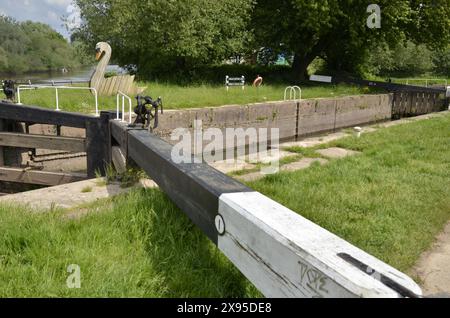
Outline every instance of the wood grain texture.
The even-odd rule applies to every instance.
[[[85,128],[88,121],[95,121],[99,119],[94,116],[80,114],[61,111],[56,111],[39,107],[26,105],[21,105],[5,103],[0,102],[0,118],[4,119],[13,120],[18,122],[39,123],[44,124],[57,125],[80,128]]]
[[[33,170],[25,170],[18,168],[14,168],[0,167],[0,180],[3,181],[23,183],[40,185],[51,186],[59,185],[74,182],[80,181],[86,179],[86,175],[82,174],[73,174],[50,172],[39,171]]]
[[[81,138],[64,137],[52,136],[38,135],[15,133],[4,132],[0,132],[0,145],[3,146],[15,147],[28,148],[49,149],[54,150],[62,150],[76,152],[85,152],[85,140]]]
[[[107,67],[112,55],[112,51],[111,47],[108,43],[104,42],[100,42],[96,44],[96,49],[101,53],[99,62],[96,68],[91,77],[90,82],[90,87],[96,89],[99,95],[109,96],[117,94],[119,90],[120,91],[128,95],[133,95],[137,90],[137,86],[133,83],[134,79],[134,76],[128,75],[121,75],[105,78],[105,75]]]
[[[225,234],[218,237],[218,246],[222,251],[265,296],[272,297],[399,297],[400,295],[377,279],[341,258],[338,254],[343,253],[349,255],[396,282],[416,294],[421,296],[421,289],[409,277],[294,212],[257,192],[223,194],[220,198],[219,213],[223,218],[225,225]]]

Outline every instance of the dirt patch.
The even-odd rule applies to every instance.
[[[413,270],[414,274],[420,278],[421,283],[424,295],[431,297],[443,297],[450,298],[450,223],[448,223],[443,232],[438,236],[436,241],[431,249],[423,253]]]

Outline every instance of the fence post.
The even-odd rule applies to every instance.
[[[106,167],[111,163],[111,139],[110,126],[109,122],[115,115],[111,112],[101,111],[100,117],[86,122],[86,142],[87,164],[87,174],[89,178],[95,177],[97,172],[104,176],[106,171]]]

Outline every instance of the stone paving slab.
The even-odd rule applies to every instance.
[[[355,155],[360,154],[360,152],[355,151],[342,148],[335,147],[331,147],[331,148],[324,149],[320,149],[316,151],[318,153],[325,157],[332,159],[337,159]]]
[[[245,170],[249,170],[250,169],[255,168],[255,165],[240,160],[236,160],[232,163],[228,163],[225,161],[220,161],[212,163],[211,166],[216,169],[226,174],[237,171]]]
[[[134,186],[127,188],[122,188],[119,183],[113,183],[104,185],[104,179],[91,179],[82,181],[51,187],[25,192],[7,195],[0,198],[0,203],[7,203],[18,204],[28,206],[37,212],[44,211],[54,208],[61,208],[66,209],[71,208],[88,203],[94,202],[100,199],[109,198],[129,191],[137,187],[155,187],[156,185],[153,181],[147,180],[143,180]]]
[[[309,168],[313,163],[318,162],[321,164],[325,164],[328,162],[326,159],[318,158],[302,158],[301,160],[281,166],[279,171],[290,171],[288,172],[296,171]],[[260,172],[261,171],[257,171],[251,173],[239,176],[236,176],[236,179],[247,182],[255,181],[261,179],[266,176],[266,175]]]
[[[349,134],[344,132],[336,132],[338,133],[334,133],[323,136],[314,137],[306,138],[300,141],[288,142],[280,144],[282,148],[295,147],[295,146],[300,147],[308,148],[327,143],[343,138],[349,136]]]
[[[284,158],[296,156],[298,154],[282,150],[280,149],[276,155],[275,152],[269,150],[263,153],[258,153],[256,158],[259,163],[269,164],[270,163],[274,161],[284,159]],[[236,159],[239,161],[247,161],[249,160],[248,155],[244,156],[241,156]]]
[[[304,158],[299,161],[284,165],[279,169],[282,171],[295,171],[309,168],[310,166],[316,162],[317,162],[321,164],[326,164],[328,161],[326,159],[320,158]]]

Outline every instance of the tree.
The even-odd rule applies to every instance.
[[[183,0],[179,1],[169,0],[155,0],[149,1],[131,0],[75,0],[80,9],[83,25],[76,31],[77,37],[81,38],[92,47],[99,41],[108,41],[113,50],[113,58],[122,65],[131,64],[137,66],[138,72],[148,77],[158,72],[169,72],[184,71],[196,65],[220,62],[234,54],[243,51],[250,36],[247,25],[253,0]]]
[[[447,76],[447,78],[450,74],[450,44],[446,49],[437,51],[434,55],[433,57],[435,66],[435,71],[437,74],[441,74]]]
[[[64,67],[69,68],[74,68],[79,66],[84,62],[76,53],[74,49],[64,38],[64,37],[45,24],[28,21],[19,23],[10,17],[0,16],[0,71],[11,73],[22,73],[28,71],[43,71],[60,69]]]
[[[282,0],[278,1],[264,0],[258,0],[253,15],[253,25],[255,29],[256,42],[259,46],[272,48],[281,51],[290,52],[295,56],[292,68],[294,76],[300,80],[305,78],[308,65],[318,56],[323,57],[331,68],[340,71],[356,72],[367,56],[368,51],[376,46],[388,45],[393,46],[400,42],[410,40],[417,44],[423,43],[432,48],[446,46],[450,38],[450,0],[382,0],[376,1],[381,8],[381,29],[369,29],[366,24],[368,16],[367,7],[373,1],[341,0]]]
[[[371,51],[365,64],[363,65],[367,65],[368,73],[375,75],[386,76],[413,76],[425,74],[435,70],[436,66],[433,60],[436,58],[437,54],[430,50],[424,45],[416,45],[410,41],[405,44],[401,43],[392,48],[386,46],[378,47]]]

